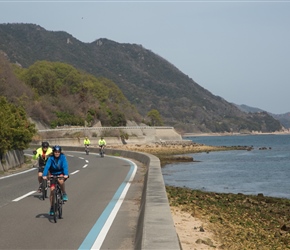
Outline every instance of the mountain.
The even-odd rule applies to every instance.
[[[258,113],[246,113],[222,98],[214,95],[199,85],[169,62],[149,50],[145,49],[142,45],[123,43],[122,44],[103,38],[90,43],[83,43],[64,31],[55,32],[46,30],[40,26],[33,24],[0,24],[0,48],[7,56],[11,63],[15,63],[25,68],[40,60],[68,63],[76,68],[98,77],[104,77],[113,81],[121,90],[125,96],[137,109],[140,114],[144,117],[150,110],[155,109],[159,111],[163,119],[165,125],[173,126],[180,131],[189,132],[228,132],[253,131],[272,132],[282,129],[281,124],[266,112]]]
[[[236,104],[233,104],[237,107],[242,111],[248,113],[262,112],[266,112],[270,115],[275,119],[279,121],[284,128],[289,129],[290,127],[290,112],[288,112],[284,114],[274,114],[258,108],[248,106],[244,104],[240,105]]]
[[[248,106],[244,104],[240,105],[236,104],[233,104],[240,109],[242,111],[248,113],[254,113],[261,112],[265,112],[267,111],[257,108]]]
[[[282,124],[282,126],[288,129],[290,128],[290,112],[288,112],[284,114],[271,114],[272,117],[277,120]]]

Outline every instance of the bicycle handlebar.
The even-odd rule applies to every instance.
[[[64,175],[52,175],[48,178],[53,179],[59,179],[64,178]],[[69,178],[69,175],[66,177]]]

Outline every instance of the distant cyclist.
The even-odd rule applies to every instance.
[[[41,192],[41,188],[42,178],[44,167],[48,158],[52,153],[52,149],[53,148],[49,147],[49,143],[45,141],[46,142],[42,142],[41,147],[33,151],[34,156],[33,157],[34,160],[38,159],[38,179],[39,185],[38,190],[39,194]]]
[[[65,185],[64,181],[68,178],[69,174],[68,169],[68,163],[66,157],[62,152],[62,148],[57,145],[53,147],[53,155],[49,157],[46,163],[43,173],[43,179],[47,179],[48,171],[49,171],[51,176],[56,176],[60,175],[64,177],[64,179],[58,179],[59,184],[63,193],[63,200],[65,201],[69,200],[65,190]],[[50,201],[51,205],[49,213],[50,215],[54,215],[52,204],[53,204],[53,192],[55,188],[55,184],[51,182],[50,189]]]
[[[102,136],[98,143],[99,145],[99,150],[101,155],[101,151],[103,148],[103,151],[106,146],[106,142]]]
[[[90,141],[87,136],[86,138],[85,136],[84,143],[83,141],[85,148],[86,152],[87,151],[89,146],[90,146]]]

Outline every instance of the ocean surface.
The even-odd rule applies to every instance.
[[[203,153],[188,154],[196,160],[201,162],[179,163],[169,164],[162,168],[163,177],[166,185],[192,188],[190,189],[222,193],[232,193],[255,194],[262,193],[266,196],[286,198],[290,199],[290,135],[237,135],[233,136],[201,136],[184,138],[194,142],[217,146],[251,146],[255,147],[252,151],[240,150]],[[268,148],[261,151],[262,147]]]

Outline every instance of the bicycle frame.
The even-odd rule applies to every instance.
[[[47,180],[46,179],[42,179],[41,187],[42,195],[42,200],[46,200],[44,199],[47,198],[47,187],[48,189]]]
[[[57,220],[62,218],[62,206],[64,203],[63,198],[63,194],[59,184],[58,179],[62,179],[65,177],[61,176],[50,176],[51,184],[55,184],[55,188],[53,191],[53,200],[52,204],[54,213],[54,220],[56,224]]]
[[[85,151],[88,156],[89,153],[89,146],[85,144]]]

